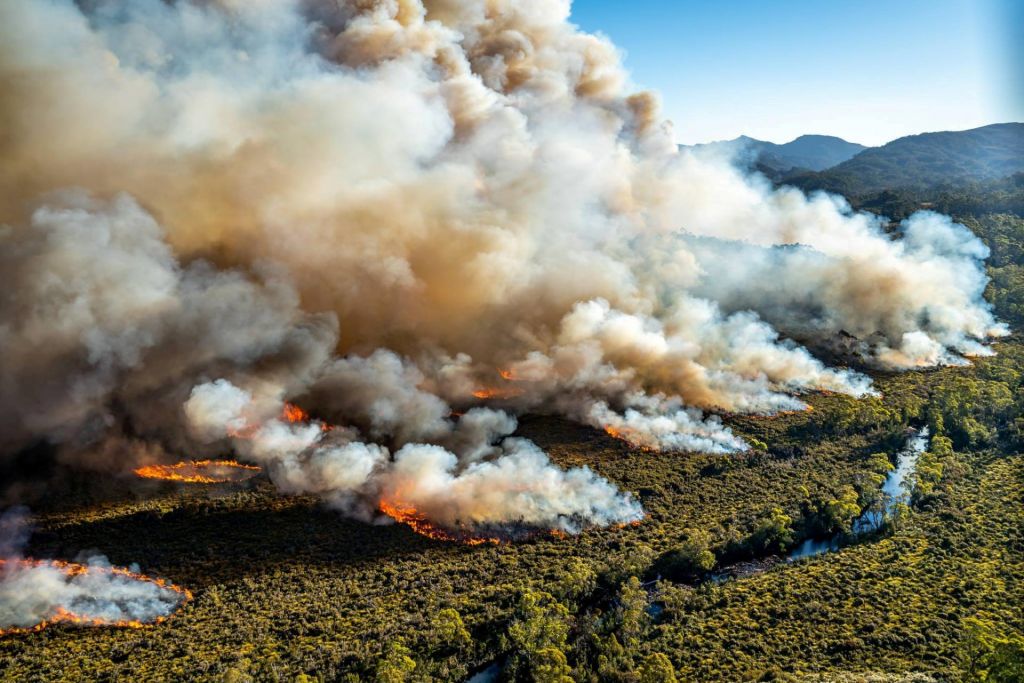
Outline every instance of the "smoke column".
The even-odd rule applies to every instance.
[[[859,372],[826,366],[791,338],[825,341],[842,332],[858,337],[868,362],[897,370],[959,361],[1005,331],[982,298],[986,249],[968,230],[937,214],[915,214],[890,235],[879,218],[853,212],[840,198],[772,187],[724,162],[677,151],[654,94],[631,92],[615,46],[570,24],[568,2],[557,0],[178,0],[43,0],[0,4],[0,154],[0,268],[8,280],[0,301],[0,449],[9,454],[41,439],[57,444],[69,457],[129,463],[188,453],[216,455],[228,447],[267,467],[282,490],[314,492],[364,519],[383,503],[402,501],[443,526],[525,523],[568,530],[638,519],[639,505],[585,468],[562,471],[531,443],[509,437],[523,411],[553,412],[606,429],[650,450],[738,451],[745,447],[715,412],[767,414],[804,407],[799,394],[820,390],[867,396],[871,381]],[[285,401],[297,401],[324,422],[290,423],[277,418]]]

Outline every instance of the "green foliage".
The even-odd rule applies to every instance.
[[[870,471],[883,476],[895,468],[890,460],[888,454],[880,452],[872,454],[867,461],[867,465]]]
[[[954,451],[951,439],[940,434],[932,437],[929,450],[940,460],[945,460],[950,458],[954,455]]]
[[[999,432],[999,427],[1020,407],[1015,404],[1014,394],[1021,377],[1015,372],[1009,384],[1003,377],[997,380],[982,379],[964,374],[957,374],[940,383],[933,392],[929,413],[930,426],[934,435],[949,437],[955,447],[982,447],[994,444]]]
[[[513,621],[508,630],[509,638],[519,656],[527,662],[532,670],[542,663],[546,666],[551,662],[551,650],[562,651],[565,647],[569,632],[569,610],[548,593],[537,591],[526,591],[522,595]]]
[[[461,616],[458,611],[452,608],[446,608],[439,611],[434,619],[433,628],[438,640],[444,645],[451,647],[459,647],[467,645],[471,642],[471,637],[465,626]]]
[[[629,578],[621,588],[619,596],[619,632],[622,637],[622,644],[629,649],[635,649],[641,634],[649,622],[649,618],[647,614],[648,599],[647,594],[637,577],[633,576]]]
[[[548,593],[536,591],[527,591],[521,596],[515,617],[508,631],[509,639],[515,648],[515,656],[530,672],[535,681],[559,683],[567,679],[570,670],[564,653],[570,628],[568,608]]]
[[[375,676],[376,683],[404,683],[416,667],[416,662],[409,656],[412,652],[400,641],[395,640],[388,645],[385,654],[376,667]]]
[[[927,451],[920,454],[913,479],[913,492],[918,498],[930,495],[942,477],[944,465],[935,454]]]
[[[546,647],[534,654],[534,663],[532,669],[532,676],[535,683],[572,683],[572,679],[569,675],[571,671],[565,655],[560,649],[553,647]]]
[[[222,683],[245,683],[252,680],[247,676],[241,671],[236,668],[228,668],[221,677]]]
[[[655,563],[651,571],[668,578],[675,580],[686,580],[698,577],[715,567],[716,559],[714,553],[710,550],[711,536],[707,530],[688,528],[684,530],[684,541],[663,555]]]
[[[970,617],[964,620],[964,642],[960,657],[961,668],[969,680],[985,681],[992,683],[1018,683],[1024,680],[1024,638],[1017,634],[1001,633],[999,627],[984,618]]]
[[[640,683],[676,683],[677,680],[675,670],[670,659],[664,654],[659,652],[655,652],[648,655],[645,659],[640,669]]]
[[[556,594],[569,604],[576,604],[580,599],[592,594],[597,585],[597,574],[592,565],[578,558],[571,558],[566,564],[559,574],[556,585]]]
[[[851,486],[844,486],[839,497],[830,500],[825,504],[824,512],[829,528],[836,529],[846,532],[850,532],[853,522],[861,513],[861,509],[858,503],[859,497],[857,491]]]
[[[792,518],[779,507],[773,507],[759,519],[751,535],[751,542],[754,547],[763,551],[784,551],[793,541]]]

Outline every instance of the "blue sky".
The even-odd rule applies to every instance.
[[[606,34],[623,52],[635,86],[660,91],[666,116],[674,122],[678,142],[689,143],[732,138],[742,134],[783,143],[803,133],[831,134],[873,146],[907,134],[937,130],[958,130],[1001,121],[1024,120],[1024,0],[573,0],[572,21],[588,31]]]

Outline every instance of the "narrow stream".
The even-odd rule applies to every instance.
[[[492,663],[468,678],[466,683],[496,683],[499,679],[503,666],[504,660],[501,659]]]
[[[836,550],[845,545],[854,537],[871,533],[879,529],[898,504],[909,502],[909,478],[913,474],[919,456],[928,447],[929,431],[924,427],[909,438],[903,450],[899,453],[896,466],[887,476],[882,488],[885,504],[885,510],[866,510],[852,525],[851,535],[837,534],[828,539],[808,539],[785,556],[788,562]]]
[[[885,510],[868,510],[855,520],[849,534],[838,533],[829,538],[808,539],[782,557],[772,556],[741,562],[724,567],[708,576],[706,580],[719,584],[729,580],[747,577],[760,573],[782,562],[791,562],[837,550],[849,544],[857,538],[879,530],[898,503],[908,503],[910,478],[914,472],[919,455],[927,448],[929,441],[928,427],[924,427],[909,436],[902,451],[898,454],[896,467],[888,473],[881,489],[884,496]]]

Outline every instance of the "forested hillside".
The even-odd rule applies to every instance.
[[[927,133],[900,138],[880,147],[867,149],[850,159],[819,173],[794,173],[784,178],[784,182],[808,189],[823,189],[848,195],[853,195],[886,189],[912,188],[920,190],[946,183],[961,184],[973,182],[996,180],[1024,171],[1024,123],[1003,123],[965,131]]]

